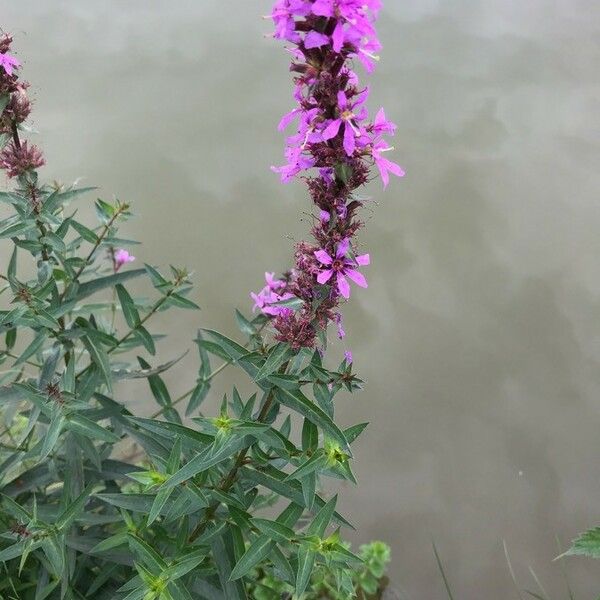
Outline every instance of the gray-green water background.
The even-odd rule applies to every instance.
[[[369,420],[372,425],[355,449],[359,486],[343,489],[341,504],[359,530],[352,541],[382,538],[394,547],[393,576],[413,599],[444,598],[430,547],[434,536],[459,599],[515,599],[504,560],[501,540],[506,540],[519,577],[533,589],[526,567],[532,565],[554,598],[566,597],[556,557],[555,534],[565,540],[600,520],[600,327],[599,68],[600,4],[591,0],[388,0],[379,27],[385,50],[372,82],[372,108],[382,105],[399,127],[396,157],[408,173],[403,181],[394,181],[384,195],[376,184],[370,190],[377,202],[365,214],[368,226],[360,239],[372,257],[368,291],[356,292],[344,313],[357,368],[368,382],[365,393],[341,399],[337,409],[344,423]],[[156,323],[164,332],[167,319],[176,332],[160,353],[166,359],[189,343],[195,327],[210,326],[234,333],[232,309],[249,307],[248,291],[260,287],[263,270],[283,270],[290,265],[292,242],[305,236],[309,204],[301,184],[282,187],[268,166],[280,163],[284,139],[275,129],[278,118],[292,106],[288,56],[279,44],[262,36],[270,31],[269,1],[2,0],[2,28],[12,31],[36,100],[34,117],[48,161],[46,177],[101,185],[103,195],[134,201],[139,215],[126,229],[146,243],[135,251],[140,260],[158,264],[185,264],[194,270],[201,313],[172,313]],[[567,566],[581,599],[599,593],[597,563],[571,558]],[[194,375],[181,370],[169,378],[181,392]],[[151,403],[139,388],[132,388],[130,403]]]

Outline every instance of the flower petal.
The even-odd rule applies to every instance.
[[[336,53],[340,52],[344,44],[344,37],[345,39],[343,23],[342,21],[338,21],[333,33],[332,38],[333,44],[333,48]]]
[[[359,271],[352,269],[345,269],[343,273],[355,283],[361,287],[366,288],[369,286],[364,276]]]
[[[328,140],[334,138],[338,133],[343,120],[340,119],[336,119],[330,123],[325,129],[322,133],[323,140]]]
[[[348,156],[352,156],[354,153],[356,145],[355,134],[350,124],[346,122],[345,124],[344,139],[343,143],[345,151]]]
[[[337,272],[337,287],[341,295],[347,300],[350,296],[350,287],[347,281],[341,272]]]
[[[304,47],[307,49],[317,48],[330,43],[329,37],[321,33],[314,31],[310,31],[306,36],[304,40]]]
[[[319,250],[314,252],[314,254],[317,259],[320,262],[325,265],[331,265],[333,261],[332,257],[324,250]]]
[[[296,108],[284,115],[281,119],[278,125],[278,131],[282,131],[296,118],[298,114],[302,110]]]
[[[348,252],[350,246],[350,242],[348,238],[343,238],[338,244],[336,251],[336,257],[339,258],[343,258]]]
[[[320,272],[317,276],[317,280],[319,284],[324,284],[328,282],[331,278],[333,275],[333,270],[329,269],[330,270],[325,270]]]
[[[370,255],[368,254],[364,254],[362,255],[356,256],[355,260],[358,265],[365,266],[370,264]]]
[[[334,16],[333,5],[332,0],[316,0],[312,7],[312,13],[319,16],[330,17]]]

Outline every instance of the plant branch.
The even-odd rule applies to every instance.
[[[17,123],[13,120],[11,123],[11,129],[14,146],[18,149],[21,149],[21,143],[19,135]],[[32,207],[35,214],[39,215],[39,208],[36,196],[36,189],[33,184],[30,189],[32,197]],[[44,224],[36,217],[36,224],[42,238],[46,236],[47,232]],[[41,251],[43,260],[45,262],[49,261],[49,256],[46,245],[43,242]]]
[[[246,459],[249,448],[243,448],[238,454],[233,466],[226,476],[222,480],[217,489],[222,492],[227,492],[235,482],[239,470],[243,465]],[[194,542],[205,530],[210,520],[214,518],[220,502],[215,502],[208,507],[203,518],[198,524],[192,533],[189,538],[189,543]],[[273,390],[271,390],[266,399],[256,420],[259,423],[263,422],[272,406],[274,398]]]
[[[104,226],[104,227],[86,258],[84,263],[80,267],[75,274],[72,280],[65,288],[59,298],[62,303],[68,291],[78,280],[81,275],[92,259],[95,253],[109,232],[114,223],[122,211],[120,207]]]

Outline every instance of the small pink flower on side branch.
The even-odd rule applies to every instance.
[[[129,254],[127,250],[123,249],[119,249],[114,252],[114,270],[117,271],[125,264],[135,261],[135,257]]]

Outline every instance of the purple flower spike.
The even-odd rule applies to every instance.
[[[364,288],[368,287],[366,279],[355,267],[369,265],[370,263],[370,258],[368,254],[358,256],[354,259],[351,259],[346,256],[348,252],[350,244],[349,240],[346,238],[339,243],[334,258],[324,250],[319,250],[314,253],[318,261],[327,268],[319,272],[317,276],[317,282],[322,285],[327,283],[335,274],[337,289],[341,296],[347,299],[350,297],[350,287],[346,278],[350,279],[359,286]]]
[[[384,187],[388,185],[391,174],[398,176],[405,175],[401,167],[383,156],[392,148],[385,138],[395,133],[396,125],[387,118],[382,107],[372,120],[366,106],[369,89],[361,83],[352,65],[360,62],[369,73],[374,70],[381,45],[373,25],[382,6],[381,0],[276,0],[271,15],[274,25],[274,37],[289,42],[288,50],[292,61],[290,69],[294,76],[293,97],[296,105],[280,119],[279,131],[291,129],[291,134],[286,137],[285,164],[272,168],[284,183],[297,179],[306,183],[314,206],[311,232],[314,242],[300,241],[295,245],[295,266],[282,281],[267,277],[267,286],[257,294],[252,294],[256,309],[269,316],[277,340],[289,343],[294,347],[314,347],[332,321],[337,325],[340,339],[345,335],[339,310],[340,302],[350,296],[350,281],[363,288],[368,284],[359,267],[369,265],[369,254],[354,256],[351,241],[363,225],[358,214],[366,199],[356,191],[369,181],[375,168],[379,171]],[[282,308],[280,299],[288,296],[297,300]],[[330,292],[324,299],[320,285],[330,285]]]

